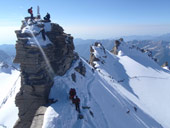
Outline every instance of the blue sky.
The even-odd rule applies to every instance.
[[[21,20],[26,16],[28,16],[27,9],[32,6],[34,14],[36,14],[36,8],[38,4],[41,8],[40,12],[43,17],[48,11],[51,15],[52,21],[57,23],[61,25],[64,29],[66,33],[70,33],[76,38],[82,38],[86,39],[90,38],[97,39],[112,38],[120,36],[135,35],[158,35],[170,32],[170,0],[2,0],[0,6],[0,39],[0,43],[15,43],[16,37],[13,31],[20,28],[21,24]]]

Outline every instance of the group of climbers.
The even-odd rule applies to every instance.
[[[73,88],[71,88],[69,92],[69,96],[70,94],[69,99],[72,100],[72,103],[75,104],[76,112],[77,110],[80,114],[80,100],[78,96],[76,94],[76,90]]]
[[[50,14],[48,12],[44,18],[44,22],[51,22],[50,18]],[[31,19],[32,22],[34,18],[33,15],[33,9],[32,11],[33,7],[32,7],[28,9],[28,13],[32,16],[30,17]]]
[[[33,15],[33,9],[32,11],[33,7],[32,7],[28,9],[28,13],[31,15],[30,18],[33,23],[34,18]],[[44,18],[44,21],[42,22],[51,22],[50,18],[50,14],[48,12]],[[45,31],[45,30],[46,29],[42,28],[39,33],[40,34],[41,32],[43,40],[45,41],[46,40]]]

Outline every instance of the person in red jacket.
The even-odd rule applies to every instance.
[[[73,104],[74,102],[74,98],[76,94],[76,90],[73,88],[71,88],[69,92],[70,97],[69,95],[69,97],[72,101]]]
[[[74,100],[75,106],[76,108],[76,112],[77,110],[80,114],[80,100],[77,95],[75,99]]]
[[[31,16],[31,20],[33,20],[33,12],[32,7],[28,9],[28,12]]]

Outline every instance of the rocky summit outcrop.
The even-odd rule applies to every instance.
[[[115,44],[112,50],[111,51],[113,54],[118,55],[118,48],[121,43],[120,41],[123,41],[123,38],[118,39],[120,40],[115,40]]]
[[[96,67],[96,63],[95,62],[97,61],[102,63],[103,65],[105,63],[103,58],[107,58],[105,48],[103,46],[100,42],[95,42],[95,44],[94,45],[90,47],[90,58],[89,63],[94,69],[98,68]],[[98,57],[96,54],[95,56],[94,49],[94,48],[98,48],[102,49],[103,53],[100,54],[103,55]]]
[[[53,84],[53,76],[57,75],[61,76],[65,74],[67,70],[71,67],[72,62],[78,58],[78,55],[74,51],[73,37],[70,35],[65,33],[62,27],[57,24],[49,22],[42,21],[41,19],[34,19],[32,22],[29,18],[25,18],[22,22],[21,30],[15,31],[17,36],[16,47],[16,56],[13,63],[19,63],[21,70],[21,87],[19,92],[16,97],[15,102],[19,110],[19,118],[14,127],[17,128],[30,128],[31,124],[36,112],[40,107],[48,104],[48,96],[51,88]]]

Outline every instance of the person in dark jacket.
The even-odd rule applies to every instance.
[[[50,18],[50,14],[48,12],[44,18],[45,21],[51,22]]]
[[[45,34],[45,30],[46,29],[42,28],[39,33],[39,34],[42,33],[42,37],[45,42],[46,39]]]
[[[137,111],[137,107],[134,106],[134,109],[136,113]]]
[[[69,95],[69,97],[72,101],[73,104],[74,102],[74,98],[76,94],[76,90],[73,88],[71,88],[69,92],[70,97]]]
[[[80,100],[77,95],[75,99],[74,100],[75,106],[76,108],[76,112],[77,110],[80,114]]]
[[[32,7],[28,9],[28,12],[31,16],[31,20],[33,20],[33,12]]]

